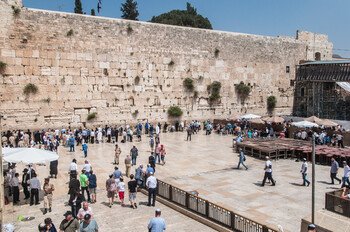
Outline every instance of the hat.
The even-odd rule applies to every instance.
[[[49,177],[45,177],[44,180],[49,180],[51,178]]]
[[[150,172],[150,175],[153,175],[153,172]]]
[[[303,161],[306,161],[306,158],[303,158]]]
[[[69,215],[73,215],[71,211],[66,211],[66,213],[62,216],[66,216],[65,217]]]
[[[316,229],[316,226],[313,224],[309,224],[308,226],[308,230],[312,229]]]
[[[23,171],[24,173],[30,171],[26,168],[25,167]]]
[[[90,214],[85,214],[84,219],[85,220],[90,220],[91,216]]]
[[[159,213],[162,211],[158,208],[157,210],[156,208],[156,212]]]

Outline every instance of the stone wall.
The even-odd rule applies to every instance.
[[[111,123],[132,123],[142,119],[168,121],[167,112],[168,106],[177,105],[185,111],[182,120],[199,119],[228,118],[238,114],[248,113],[266,114],[266,98],[271,95],[277,96],[276,114],[291,114],[293,99],[293,81],[295,77],[295,65],[308,58],[308,38],[300,40],[293,38],[272,37],[187,28],[131,21],[23,8],[18,16],[14,16],[10,5],[0,0],[0,17],[5,20],[0,25],[0,61],[7,63],[6,71],[0,77],[0,111],[7,116],[4,127],[13,128],[22,128],[55,127],[69,124],[73,126]],[[214,81],[219,81],[222,85],[220,101],[212,105],[208,103],[207,86]],[[242,81],[251,86],[252,90],[247,100],[243,104],[236,93],[235,86]],[[193,78],[198,95],[184,89],[183,80],[188,77]],[[38,93],[26,95],[22,92],[28,83],[38,86]],[[97,111],[97,116],[94,120],[86,122],[87,114]],[[324,41],[331,55],[331,48],[328,41]]]

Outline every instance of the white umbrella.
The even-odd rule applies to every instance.
[[[37,164],[53,161],[56,160],[60,157],[57,154],[57,153],[46,150],[39,149],[35,148],[4,148],[3,151],[3,159],[8,162],[13,163]]]
[[[318,124],[307,121],[301,121],[299,122],[293,122],[292,125],[297,127],[306,128],[319,127],[319,125]]]
[[[239,119],[244,119],[249,120],[250,119],[261,118],[261,116],[253,114],[247,114],[239,117],[241,118]]]

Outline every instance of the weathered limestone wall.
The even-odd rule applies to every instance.
[[[70,124],[74,126],[84,123],[89,112],[97,112],[97,118],[86,125],[95,124],[132,122],[143,119],[168,121],[166,110],[172,105],[179,105],[184,111],[183,120],[217,118],[226,118],[242,113],[266,114],[266,98],[270,95],[277,96],[276,114],[291,114],[293,101],[293,87],[290,82],[295,78],[295,66],[301,60],[307,59],[307,38],[302,41],[291,38],[281,38],[187,28],[80,15],[22,8],[21,12],[17,17],[13,16],[11,8],[4,0],[0,0],[0,18],[5,20],[0,25],[0,61],[7,63],[7,67],[0,79],[0,111],[7,116],[4,127],[52,127]],[[220,81],[222,85],[220,103],[212,106],[208,104],[207,86],[214,81]],[[235,86],[241,81],[252,86],[252,91],[248,99],[242,104],[235,92]],[[198,98],[193,98],[194,93],[185,92],[182,82],[187,77],[194,78]],[[34,83],[38,88],[38,93],[25,96],[23,90],[27,83]],[[66,35],[72,28],[73,36]],[[285,72],[289,65],[290,73]]]

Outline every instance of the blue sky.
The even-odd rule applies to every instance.
[[[297,29],[321,33],[328,34],[330,39],[334,44],[334,49],[345,49],[348,51],[338,50],[333,52],[350,58],[350,0],[138,0],[139,18],[142,21],[148,21],[153,16],[175,9],[186,9],[186,2],[189,2],[197,8],[197,12],[208,18],[212,24],[214,29],[254,34],[269,35],[273,36],[280,35],[285,35],[294,36]],[[28,7],[68,12],[72,12],[74,8],[74,0],[23,0],[24,6]],[[101,16],[120,18],[121,14],[120,9],[121,4],[125,0],[102,0],[102,9],[100,13]],[[97,0],[82,0],[83,9],[88,15],[91,8],[95,8],[96,12]]]

